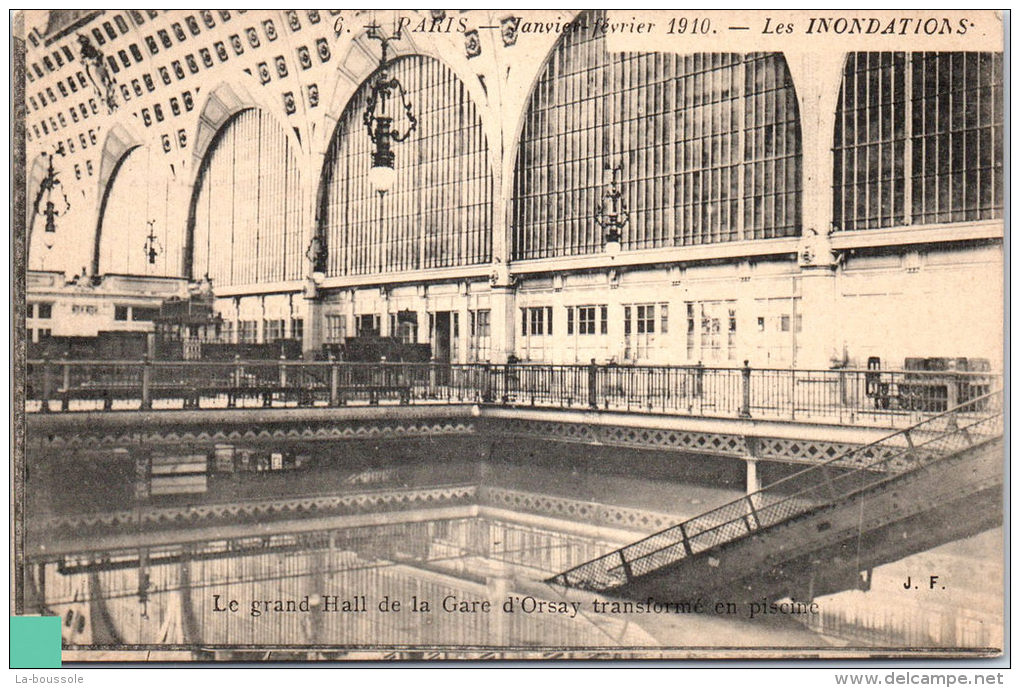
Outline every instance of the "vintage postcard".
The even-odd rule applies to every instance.
[[[508,659],[993,658],[1004,652],[1004,16],[995,11],[272,10],[29,10],[12,15],[14,405],[12,615],[59,617],[63,662]]]

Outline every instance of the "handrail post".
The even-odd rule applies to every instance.
[[[627,581],[629,582],[633,580],[633,572],[631,568],[630,564],[626,559],[624,555],[624,549],[621,548],[618,552]]]
[[[242,375],[240,361],[240,354],[235,352],[234,361],[234,369],[232,373],[232,380],[231,389],[228,393],[228,408],[232,408],[236,407],[236,402],[239,390]]]
[[[502,402],[505,406],[509,402],[511,373],[510,368],[511,365],[509,360],[503,365],[503,391]]]
[[[588,368],[588,405],[590,409],[597,410],[598,406],[597,397],[598,369],[595,358],[592,358]]]
[[[64,352],[62,356],[63,361],[62,370],[62,386],[61,411],[69,411],[69,391],[71,387],[71,367],[68,361],[68,357],[67,352]]]
[[[150,410],[152,406],[151,381],[152,365],[150,358],[147,352],[143,355],[142,366],[142,371],[141,408],[144,410]]]
[[[330,371],[329,407],[335,407],[339,406],[339,366],[332,353],[329,353]]]
[[[741,372],[742,376],[742,399],[739,417],[743,419],[751,419],[750,409],[751,389],[751,370],[749,366],[749,361],[745,359],[743,368]]]
[[[678,524],[682,539],[682,543],[687,556],[692,556],[694,553],[691,546],[690,539],[687,534],[684,522],[680,522],[682,523]]]
[[[486,403],[492,403],[494,399],[493,392],[491,365],[488,362],[484,364],[483,371],[484,380],[483,385],[483,392],[482,401]]]
[[[48,358],[43,359],[42,373],[43,377],[42,382],[42,397],[41,412],[49,412],[49,400],[52,392],[51,365]]]
[[[910,456],[916,467],[921,467],[921,458],[916,449],[912,437],[911,437],[909,428],[903,431],[903,435],[908,447],[907,453]]]
[[[761,523],[754,505],[753,500],[753,495],[747,495],[746,498],[749,509],[749,513],[753,518],[757,530],[761,528]]]

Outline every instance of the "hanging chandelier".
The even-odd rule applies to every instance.
[[[629,215],[618,182],[618,174],[622,166],[618,164],[611,168],[612,174],[610,184],[596,208],[595,215],[595,221],[605,230],[604,241],[605,252],[613,258],[620,253],[622,245],[622,230],[628,221]]]
[[[391,39],[381,33],[379,25],[373,24],[366,27],[368,38],[381,41],[382,49],[378,70],[371,87],[363,118],[369,136],[374,146],[369,178],[372,188],[382,196],[392,188],[395,181],[395,155],[391,147],[392,142],[401,142],[407,139],[417,127],[417,120],[404,87],[396,77],[390,75],[387,65],[389,40],[400,40],[401,34],[399,27]],[[403,132],[394,127],[394,118],[402,112],[407,119],[406,127]]]

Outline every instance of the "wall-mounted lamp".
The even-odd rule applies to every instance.
[[[611,168],[612,172],[611,181],[601,201],[596,207],[595,220],[605,231],[604,242],[604,250],[611,257],[615,258],[620,252],[622,248],[622,230],[628,221],[629,217],[618,182],[618,176],[621,166],[617,164]]]
[[[35,214],[45,217],[45,232],[49,234],[56,234],[56,218],[64,216],[71,208],[69,201],[55,170],[53,163],[54,154],[42,154],[48,157],[48,167],[46,176],[41,181],[39,190],[34,202]]]
[[[161,254],[163,249],[154,232],[154,228],[155,220],[148,221],[149,231],[143,247],[149,264],[155,264],[157,257]]]
[[[372,156],[372,166],[369,172],[369,183],[382,196],[393,187],[396,175],[394,167],[395,155],[391,148],[391,142],[401,142],[407,139],[417,127],[417,119],[414,114],[405,89],[396,77],[391,77],[387,69],[389,40],[399,40],[401,36],[400,27],[396,30],[392,38],[385,37],[380,31],[379,25],[373,23],[367,27],[367,37],[381,41],[382,51],[377,75],[373,82],[363,118],[369,136],[375,146]],[[402,133],[394,127],[394,117],[402,108],[407,120],[407,127]],[[387,102],[391,99],[399,99],[399,103],[392,105]]]
[[[314,235],[311,239],[305,254],[312,268],[311,277],[312,282],[317,286],[321,285],[325,279],[325,265],[327,257],[324,243],[318,235]]]

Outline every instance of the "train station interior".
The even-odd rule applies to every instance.
[[[141,648],[162,658],[245,659],[264,644],[280,659],[572,657],[639,647],[644,656],[673,656],[681,647],[869,647],[1002,648],[1002,599],[980,583],[1002,569],[1001,476],[989,462],[1001,448],[1004,235],[1003,54],[999,52],[846,52],[815,61],[796,53],[659,53],[610,49],[605,10],[555,12],[556,32],[509,11],[32,10],[14,47],[24,73],[23,197],[25,413],[23,605],[62,617],[65,651],[96,659],[110,647]],[[724,604],[744,589],[735,614],[604,613],[590,600],[661,597],[686,574],[701,582],[759,556],[739,543],[827,507],[837,515],[812,525],[805,543],[866,502],[877,521],[817,544],[832,567],[817,572],[806,553],[752,585],[737,575],[705,593]],[[893,517],[876,477],[903,473],[920,501],[951,485],[940,505]],[[904,609],[896,588],[918,567],[941,567],[957,586]],[[768,602],[821,604],[818,614],[768,613]],[[952,465],[974,467],[967,485],[937,478]],[[515,613],[457,613],[486,599]],[[386,597],[404,602],[404,612],[375,614]],[[636,545],[657,532],[666,538],[651,555]],[[665,557],[675,582],[654,578]],[[945,525],[942,539],[927,536],[932,522]],[[829,502],[834,476],[844,501]],[[218,608],[240,599],[241,614]]]

